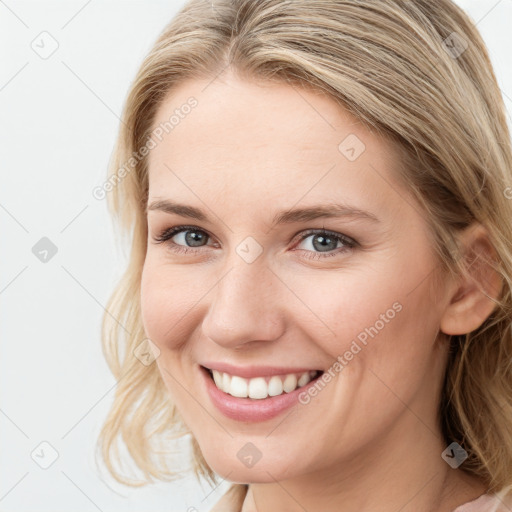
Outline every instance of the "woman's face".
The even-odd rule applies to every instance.
[[[183,418],[197,440],[208,464],[219,474],[232,481],[265,482],[325,471],[350,467],[352,473],[385,451],[393,456],[416,441],[442,447],[436,417],[445,356],[437,336],[443,309],[448,303],[447,293],[432,285],[436,266],[426,221],[418,205],[398,181],[399,158],[390,144],[365,128],[328,97],[291,86],[243,81],[230,74],[221,80],[185,82],[160,106],[154,126],[160,128],[149,157],[148,246],[142,277],[142,315],[146,334],[158,348],[157,364],[166,385]],[[228,393],[218,389],[204,367],[224,370]],[[294,391],[294,377],[318,369],[325,374]],[[188,228],[158,243],[157,238],[179,225]],[[274,395],[266,398],[234,397],[245,392],[244,383],[253,396]]]

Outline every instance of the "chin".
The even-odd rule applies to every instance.
[[[231,482],[238,483],[275,483],[276,480],[281,481],[296,476],[298,468],[292,464],[292,461],[279,456],[265,459],[264,454],[256,462],[248,460],[243,462],[244,457],[242,452],[240,458],[236,455],[227,457],[227,454],[218,452],[214,454],[204,453],[205,459],[212,470],[221,477]]]

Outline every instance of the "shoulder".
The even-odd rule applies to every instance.
[[[210,512],[240,512],[244,500],[247,493],[248,485],[244,484],[233,484],[218,501],[214,505]]]
[[[504,496],[500,496],[497,494],[483,494],[478,498],[470,502],[464,504],[457,507],[453,512],[510,512],[512,505],[512,495]]]

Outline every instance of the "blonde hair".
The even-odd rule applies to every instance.
[[[493,492],[512,484],[512,336],[511,324],[512,230],[512,153],[505,108],[484,42],[468,16],[450,0],[215,0],[190,0],[164,29],[140,68],[127,97],[118,138],[109,169],[109,209],[121,231],[131,239],[130,262],[109,301],[102,325],[102,342],[105,356],[117,382],[114,401],[98,438],[98,447],[111,475],[119,482],[134,486],[177,477],[180,472],[167,467],[170,440],[191,435],[192,467],[197,477],[203,475],[213,483],[217,479],[170,399],[156,364],[144,365],[133,354],[146,337],[141,322],[140,283],[147,242],[145,209],[148,190],[147,156],[134,158],[128,171],[119,172],[150,141],[157,109],[174,87],[188,79],[213,79],[227,67],[245,77],[302,86],[325,93],[371,129],[392,141],[403,157],[402,178],[426,214],[440,268],[455,276],[467,271],[455,235],[476,221],[487,229],[498,260],[493,265],[504,283],[492,313],[479,328],[468,334],[450,337],[450,352],[439,410],[446,444],[456,441],[470,454],[460,468],[480,478]],[[112,463],[120,461],[117,442],[122,441],[145,480],[128,480]]]

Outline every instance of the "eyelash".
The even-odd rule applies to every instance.
[[[311,229],[302,234],[299,243],[305,239],[312,235],[325,235],[343,243],[345,247],[324,253],[302,249],[308,253],[314,253],[307,256],[307,258],[317,260],[338,255],[346,252],[354,248],[359,245],[357,241],[345,235],[324,229]],[[195,226],[182,225],[166,229],[154,238],[155,243],[164,243],[169,241],[174,236],[184,231],[194,231],[204,233],[211,238],[207,232]],[[171,250],[177,253],[193,253],[202,246],[195,248],[185,246],[171,242]]]

